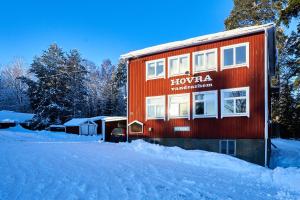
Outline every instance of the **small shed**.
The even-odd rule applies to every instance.
[[[98,134],[102,134],[102,139],[105,141],[110,141],[110,134],[114,128],[125,128],[126,130],[127,118],[128,117],[118,116],[99,116],[95,117],[89,118],[98,125],[97,132]]]
[[[18,124],[22,125],[24,128],[24,126],[27,127],[29,126],[30,122],[34,116],[34,114],[28,113],[15,112],[13,111],[2,110],[1,112],[0,110],[0,129],[12,127],[16,126]]]
[[[97,133],[97,127],[98,125],[92,120],[88,118],[73,118],[73,119],[69,121],[64,124],[66,133],[70,133],[82,135],[96,135]]]

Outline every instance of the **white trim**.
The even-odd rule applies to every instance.
[[[127,119],[126,123],[128,124],[129,116],[129,92],[128,94],[129,90],[128,88],[129,86],[129,62],[127,59],[126,63],[126,67],[127,71],[126,69],[127,73],[126,71],[127,75],[127,86],[126,91],[127,89],[126,93],[127,91],[127,97],[126,102],[127,100],[127,106],[126,104],[127,109],[126,113],[127,115]],[[127,142],[129,141],[128,126],[127,124],[126,132]]]
[[[168,78],[173,77],[184,75],[189,75],[191,74],[190,63],[190,53],[186,53],[188,54],[183,54],[174,56],[168,57]],[[170,60],[173,59],[178,59],[178,68],[180,68],[179,62],[180,58],[184,58],[182,57],[187,57],[188,59],[188,70],[189,74],[183,73],[175,74],[171,75],[170,72]]]
[[[190,93],[182,93],[178,94],[168,95],[168,120],[173,119],[181,119],[188,118],[186,119],[190,120]],[[171,103],[170,102],[170,98],[174,97],[178,96],[176,97],[181,96],[188,96],[187,100],[188,98],[187,104],[188,102],[188,112],[187,116],[171,116],[170,113],[170,107]]]
[[[234,139],[222,139],[220,140],[219,141],[219,153],[222,153],[223,154],[221,150],[222,150],[221,147],[221,145],[222,141],[226,141],[226,155],[236,156],[236,140]],[[233,141],[234,143],[234,154],[229,154],[228,152],[229,150],[228,145],[229,141]]]
[[[246,43],[242,43],[226,46],[221,47],[220,51],[221,57],[221,61],[220,65],[221,67],[221,71],[223,70],[235,68],[242,67],[248,67],[249,69],[249,42],[244,42]],[[246,46],[246,63],[236,64],[236,47]],[[223,64],[224,58],[224,50],[226,50],[227,49],[233,49],[233,63],[232,65],[228,65],[224,66],[224,62]]]
[[[268,143],[267,145],[268,139],[268,130],[269,116],[268,99],[268,78],[269,64],[268,59],[269,55],[268,50],[268,33],[266,28],[265,31],[265,42],[264,40],[265,45],[264,49],[265,53],[264,52],[265,57],[264,66],[264,79],[265,91],[264,95],[265,101],[265,126],[264,130],[265,134],[264,133],[265,145],[265,162],[264,164],[266,168],[267,166],[267,161],[268,155],[267,157],[268,151]]]
[[[193,111],[193,115],[192,119],[201,118],[218,118],[218,91],[216,90],[210,90],[210,91],[195,92],[194,91],[192,95],[193,95],[192,101],[193,109],[192,107]],[[214,115],[205,115],[207,114],[200,115],[196,115],[195,111],[196,107],[196,103],[195,96],[199,94],[211,94],[209,93],[215,94],[214,103],[215,101],[215,108],[216,114]],[[205,101],[204,99],[204,104],[206,104]],[[204,108],[205,110],[205,105]]]
[[[233,88],[225,89],[221,89],[221,118],[228,117],[236,117],[247,116],[249,119],[250,115],[250,100],[249,91],[249,87],[240,87],[238,88]],[[235,107],[234,109],[234,113],[232,114],[224,114],[224,92],[233,91],[239,91],[241,90],[245,90],[246,92],[246,113],[235,113]],[[234,97],[231,99],[238,99],[241,97]]]
[[[145,108],[146,112],[145,112],[146,114],[145,118],[147,122],[148,119],[149,120],[153,120],[162,119],[166,120],[166,96],[164,95],[160,95],[162,96],[150,96],[146,97],[146,99],[145,103],[146,109]],[[163,98],[164,113],[164,117],[153,117],[149,118],[148,115],[148,109],[147,100],[150,99],[154,99],[157,98]]]
[[[165,58],[161,58],[163,59],[150,60],[145,62],[146,70],[146,81],[148,80],[152,80],[157,79],[166,78],[166,65]],[[163,62],[163,75],[159,76],[156,76],[156,71],[157,65],[155,65],[159,62]],[[155,75],[150,77],[148,77],[148,64],[152,64],[150,63],[154,63],[155,67]]]
[[[138,134],[143,133],[144,125],[143,123],[137,120],[135,120],[133,121],[127,125],[127,130],[129,133],[129,129],[132,124],[136,123],[142,126],[142,132],[130,132],[133,133],[137,133]]]
[[[192,54],[192,66],[193,74],[204,72],[214,71],[218,71],[218,49],[216,48],[212,49],[210,49],[194,52]],[[200,54],[204,54],[204,67],[206,67],[207,69],[206,63],[207,59],[206,61],[206,55],[207,53],[211,53],[214,52],[215,54],[215,69],[208,69],[204,70],[196,71],[196,63],[195,56]]]

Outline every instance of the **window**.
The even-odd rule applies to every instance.
[[[148,80],[160,78],[164,78],[165,76],[165,59],[158,59],[160,60],[147,61],[146,64],[146,80]]]
[[[222,47],[221,50],[221,55],[222,53],[221,60],[221,70],[223,69],[239,67],[246,66],[248,67],[249,65],[249,43],[241,43],[243,44],[239,44],[230,46]]]
[[[169,95],[169,118],[188,118],[189,120],[190,114],[190,97],[189,93],[187,94]]]
[[[194,92],[193,95],[193,118],[197,118],[216,117],[217,119],[217,91],[208,91],[204,92]]]
[[[210,49],[210,50],[195,52],[193,54],[193,73],[209,71],[217,71],[217,49]]]
[[[221,117],[240,116],[248,116],[249,118],[249,87],[244,87],[246,88],[241,88],[227,89],[221,90]]]
[[[236,154],[236,141],[234,140],[220,140],[219,147],[219,152],[223,154],[226,154],[235,156]]]
[[[165,96],[156,96],[154,97],[146,97],[146,119],[165,119]]]
[[[179,75],[189,74],[190,70],[190,56],[189,54],[185,54],[183,55],[176,56],[170,57],[168,59],[168,71],[169,77]]]

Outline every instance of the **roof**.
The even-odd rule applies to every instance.
[[[65,123],[64,126],[79,126],[87,122],[91,122],[94,123],[93,120],[92,120],[89,118],[74,118],[70,120]]]
[[[98,116],[90,118],[90,119],[94,121],[100,120],[108,122],[110,121],[114,121],[127,120],[127,117],[121,116]]]
[[[121,55],[121,59],[126,59],[135,58],[143,56],[171,50],[197,45],[210,42],[231,38],[263,31],[270,28],[274,28],[275,25],[272,23],[267,23],[269,24],[239,28],[227,31],[215,33],[188,39],[180,41],[177,41],[159,45],[146,48],[140,50],[132,51],[126,54]]]
[[[65,126],[63,125],[51,125],[48,127],[53,128],[65,128]]]
[[[22,123],[31,120],[34,116],[34,114],[28,113],[15,112],[13,111],[2,110],[1,112],[0,110],[0,122],[5,122]]]

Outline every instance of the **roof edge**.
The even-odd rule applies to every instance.
[[[192,38],[184,40],[172,42],[167,43],[145,48],[140,50],[132,51],[128,53],[124,54],[120,56],[121,59],[125,59],[127,60],[132,58],[136,58],[148,55],[174,50],[197,45],[211,42],[216,41],[237,37],[254,33],[266,30],[267,29],[276,27],[274,23],[269,23],[263,25],[244,27],[226,31],[209,34]]]

